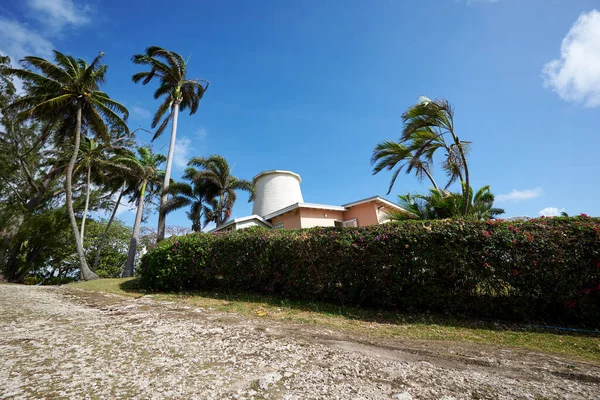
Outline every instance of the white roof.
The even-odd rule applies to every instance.
[[[399,209],[403,210],[403,208],[396,204],[390,201],[379,196],[373,196],[371,197],[353,202],[352,203],[344,204],[343,207],[349,208],[357,205],[367,203],[373,201],[378,201],[393,208]]]
[[[300,175],[291,171],[283,170],[267,170],[269,171],[265,171],[261,172],[255,176],[254,176],[252,182],[256,181],[259,177],[270,174],[285,174],[293,176],[297,178],[300,183],[302,182]]]
[[[207,232],[209,233],[222,230],[223,229],[237,223],[246,221],[251,220],[256,220],[265,225],[272,228],[272,224],[271,224],[267,221],[261,217],[257,215],[252,215],[250,216],[242,217],[231,220],[220,226],[209,231]]]
[[[342,206],[336,206],[320,204],[312,203],[296,203],[291,205],[271,213],[264,216],[263,219],[267,220],[271,219],[277,216],[293,210],[299,208],[308,208],[329,210],[340,211],[344,211],[347,209]]]

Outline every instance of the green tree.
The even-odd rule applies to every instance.
[[[168,194],[177,129],[178,115],[179,111],[189,110],[191,116],[198,110],[200,100],[209,86],[209,82],[202,79],[187,79],[187,62],[178,54],[156,46],[147,47],[145,54],[137,54],[132,57],[133,64],[148,66],[150,71],[135,73],[132,78],[135,83],[141,82],[145,85],[155,78],[159,79],[159,86],[154,95],[155,100],[164,97],[164,99],[153,117],[152,128],[157,128],[153,141],[161,135],[170,121],[172,121],[171,134],[159,211],[157,240],[161,241],[165,237],[166,213],[164,207],[168,200]]]
[[[390,141],[382,141],[375,148],[371,160],[371,164],[374,165],[373,170],[373,175],[377,174],[385,169],[389,171],[394,170],[387,194],[391,192],[393,186],[400,172],[405,168],[408,175],[413,171],[421,182],[426,176],[437,190],[438,187],[431,173],[431,166],[433,162],[429,152],[421,153],[420,156],[416,156],[414,151],[403,144]]]
[[[72,187],[73,170],[78,157],[82,131],[86,130],[106,141],[110,141],[108,125],[115,125],[128,132],[127,126],[124,120],[128,115],[127,109],[98,89],[105,82],[107,66],[102,63],[103,52],[99,54],[89,65],[83,60],[54,51],[55,64],[40,57],[26,57],[23,61],[24,69],[9,68],[4,71],[23,80],[29,87],[26,95],[12,103],[9,108],[20,110],[19,118],[34,118],[45,123],[45,132],[53,131],[56,137],[55,143],[60,146],[68,137],[72,138],[73,152],[66,170],[65,185],[67,211],[74,234],[82,277],[86,280],[99,278],[88,267],[73,208]]]
[[[147,196],[151,196],[157,193],[161,186],[161,182],[165,172],[159,169],[160,165],[167,160],[162,154],[153,154],[149,148],[141,146],[138,150],[139,157],[133,160],[129,158],[121,160],[126,163],[130,163],[131,167],[136,170],[137,181],[133,190],[133,199],[137,204],[136,216],[130,243],[127,260],[123,274],[124,277],[129,277],[134,275],[134,265],[135,257],[139,241],[140,228],[144,209],[144,202]]]
[[[417,105],[411,107],[402,115],[404,126],[401,138],[401,143],[407,143],[407,147],[414,152],[414,156],[420,158],[426,154],[428,159],[432,159],[436,150],[443,149],[447,152],[443,166],[450,177],[449,185],[455,180],[460,179],[462,187],[462,198],[468,197],[467,188],[470,188],[470,181],[469,170],[466,157],[470,143],[460,140],[455,131],[454,122],[454,110],[450,103],[446,100],[441,99],[433,101],[424,97]],[[469,210],[470,202],[463,202],[462,214],[466,216]],[[451,136],[451,141],[448,145],[445,139],[446,136]]]
[[[172,196],[165,205],[165,212],[168,214],[174,211],[185,207],[189,207],[189,211],[185,212],[192,223],[192,230],[199,233],[202,229],[202,221],[203,209],[206,203],[211,197],[211,187],[202,181],[193,181],[192,184],[184,182],[177,182],[170,185],[168,193]]]
[[[205,225],[210,222],[214,222],[218,228],[230,218],[232,209],[237,198],[236,191],[240,190],[250,193],[249,203],[254,200],[254,189],[252,183],[246,180],[240,179],[232,175],[229,165],[223,156],[213,155],[207,158],[197,157],[192,158],[188,163],[189,167],[185,170],[185,175],[195,182],[199,182],[209,186],[211,193],[207,201],[208,205],[203,207],[205,218]],[[201,167],[200,171],[193,167]]]
[[[484,186],[473,195],[473,190],[469,189],[467,200],[469,203],[469,213],[466,217],[462,214],[464,207],[464,198],[462,193],[454,193],[444,189],[430,189],[427,195],[418,194],[414,195],[408,194],[398,196],[398,204],[406,211],[392,211],[387,214],[391,220],[399,221],[409,219],[429,220],[436,219],[443,219],[461,217],[480,220],[484,220],[495,218],[504,213],[504,210],[493,206],[495,198],[491,192],[489,186]]]

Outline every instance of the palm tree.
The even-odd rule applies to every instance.
[[[396,168],[393,174],[387,194],[391,192],[393,186],[400,172],[406,167],[406,173],[409,174],[414,171],[421,182],[425,176],[429,179],[435,188],[439,189],[431,173],[430,167],[433,162],[428,153],[424,153],[419,156],[415,155],[415,152],[403,144],[390,141],[382,141],[375,148],[371,160],[371,164],[374,165],[373,170],[373,175],[377,174],[385,169],[390,171]]]
[[[254,188],[250,181],[239,179],[231,174],[231,170],[225,158],[217,155],[213,155],[207,158],[199,157],[195,157],[190,160],[188,164],[189,166],[184,173],[195,182],[200,182],[209,186],[212,193],[208,202],[209,206],[203,208],[205,216],[205,225],[209,222],[214,222],[218,228],[228,220],[237,197],[236,190],[241,190],[250,193],[249,203],[254,200]],[[193,166],[203,168],[197,171]]]
[[[119,148],[116,153],[112,158],[105,176],[104,182],[106,187],[110,192],[111,196],[118,192],[118,196],[114,204],[111,214],[98,244],[92,269],[95,270],[99,263],[101,251],[103,250],[110,227],[117,213],[119,207],[124,196],[131,193],[135,187],[135,182],[138,180],[139,170],[135,168],[137,166],[135,153],[128,149],[124,148]]]
[[[415,156],[420,158],[425,153],[433,157],[433,153],[438,149],[442,148],[446,150],[446,159],[443,165],[450,177],[450,183],[457,179],[461,180],[463,189],[462,194],[464,198],[468,197],[467,188],[470,188],[470,179],[466,156],[470,142],[461,141],[456,134],[454,127],[454,109],[448,101],[442,99],[433,101],[424,97],[421,102],[411,107],[402,115],[404,127],[400,142],[411,142],[411,146],[406,146],[415,152]],[[463,202],[462,214],[466,216],[469,210],[470,202]],[[444,139],[447,134],[451,136],[452,142],[448,145]]]
[[[212,187],[205,182],[201,181],[193,181],[192,184],[181,182],[171,184],[169,188],[169,192],[172,196],[165,205],[165,211],[167,214],[178,209],[186,207],[191,207],[187,214],[192,223],[192,230],[196,232],[200,232],[202,228],[202,216],[205,205],[214,195],[212,192]]]
[[[156,77],[160,81],[159,86],[153,97],[157,99],[164,96],[164,100],[155,113],[152,123],[152,128],[157,128],[153,141],[161,135],[170,121],[172,121],[171,134],[159,211],[157,238],[158,242],[165,238],[166,212],[164,207],[168,199],[168,193],[174,149],[176,139],[178,116],[179,111],[189,110],[191,116],[198,110],[200,101],[209,85],[208,81],[201,79],[187,79],[187,62],[178,54],[156,46],[147,47],[145,54],[137,54],[132,57],[133,64],[149,66],[151,71],[135,73],[132,78],[134,83],[142,82],[143,86]]]
[[[453,193],[444,189],[430,189],[429,194],[427,195],[418,194],[414,195],[408,194],[398,196],[399,200],[398,203],[405,211],[390,211],[388,215],[389,219],[397,221],[412,219],[424,220],[453,218],[461,216],[464,204],[464,199],[462,193]],[[489,186],[484,186],[473,195],[473,190],[469,189],[469,194],[466,200],[470,203],[469,214],[465,217],[480,220],[484,220],[495,218],[504,213],[503,209],[493,207],[494,200],[494,196],[491,192]]]
[[[88,267],[85,257],[83,247],[73,209],[72,186],[73,171],[78,157],[82,131],[92,132],[96,136],[105,141],[111,141],[108,125],[117,126],[128,133],[128,128],[125,121],[128,116],[127,109],[98,89],[105,81],[107,66],[102,63],[103,53],[99,54],[89,65],[83,60],[54,51],[55,64],[40,57],[26,57],[22,61],[26,69],[9,68],[4,71],[21,79],[29,85],[27,94],[17,100],[9,107],[20,111],[19,118],[34,118],[44,123],[43,137],[53,131],[56,145],[62,145],[67,138],[72,138],[73,151],[66,172],[65,186],[67,210],[74,234],[79,258],[82,278],[86,280],[99,278]]]
[[[139,240],[140,227],[143,213],[145,199],[149,195],[153,195],[158,192],[161,186],[161,179],[163,179],[164,171],[160,170],[159,166],[167,160],[162,154],[154,154],[146,147],[140,147],[138,150],[139,158],[129,158],[120,160],[131,165],[132,169],[136,170],[137,176],[137,181],[134,188],[133,198],[137,203],[137,207],[136,216],[129,248],[127,260],[125,268],[123,272],[123,277],[131,277],[134,273],[134,264],[137,247]]]

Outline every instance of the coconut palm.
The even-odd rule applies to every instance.
[[[110,216],[99,242],[96,252],[92,269],[95,271],[98,265],[100,259],[100,255],[104,247],[109,230],[117,213],[119,207],[124,196],[132,193],[141,171],[136,168],[137,164],[137,159],[135,153],[128,149],[120,147],[112,158],[107,171],[104,177],[104,183],[106,188],[110,193],[111,197],[118,192],[119,193],[115,202]]]
[[[414,152],[414,156],[419,158],[426,153],[431,158],[436,150],[443,149],[447,152],[443,166],[450,178],[449,184],[460,178],[463,187],[462,194],[463,198],[468,197],[467,188],[470,188],[470,182],[469,171],[466,156],[468,152],[469,142],[461,141],[454,130],[454,109],[448,101],[442,99],[433,101],[424,97],[417,105],[411,107],[402,115],[404,126],[400,142],[410,142],[409,148]],[[463,202],[462,214],[466,216],[469,210],[470,202]],[[444,137],[449,135],[452,141],[447,145]]]
[[[239,179],[232,175],[228,162],[221,156],[213,155],[207,158],[199,157],[192,158],[189,162],[185,174],[195,182],[201,182],[210,187],[213,194],[209,197],[209,206],[203,208],[205,216],[205,225],[209,222],[214,222],[218,228],[228,220],[237,197],[236,191],[240,190],[248,192],[250,195],[248,202],[254,201],[254,189],[252,183],[246,180]],[[195,169],[194,167],[200,167],[200,170]],[[207,221],[207,216],[211,216]]]
[[[205,204],[214,194],[211,186],[203,181],[193,181],[192,184],[182,182],[172,183],[169,188],[169,194],[173,196],[165,203],[165,211],[167,214],[178,209],[186,207],[190,208],[186,214],[192,223],[192,230],[196,232],[200,232],[202,228],[202,217]]]
[[[402,220],[411,219],[427,220],[453,218],[463,216],[462,212],[464,204],[464,199],[462,193],[453,193],[444,189],[431,189],[427,195],[418,194],[414,195],[408,194],[398,196],[398,203],[405,211],[390,211],[388,215],[389,219],[398,221]],[[470,204],[469,213],[465,218],[470,218],[480,220],[484,220],[495,218],[504,213],[503,209],[493,207],[494,200],[494,196],[491,192],[489,186],[484,186],[473,195],[473,190],[470,189],[467,199]]]
[[[162,154],[153,154],[149,148],[145,147],[138,148],[138,158],[124,158],[119,160],[130,165],[132,169],[136,170],[137,181],[133,189],[133,194],[132,198],[137,204],[136,218],[134,223],[126,265],[122,275],[126,278],[134,275],[134,265],[135,257],[139,240],[140,227],[142,219],[144,204],[146,197],[156,194],[161,189],[161,182],[164,177],[164,171],[159,169],[160,165],[167,160]]]
[[[65,187],[67,209],[75,238],[82,276],[85,280],[96,279],[97,275],[89,269],[85,257],[82,242],[73,210],[72,183],[73,171],[78,157],[82,132],[90,132],[104,141],[110,141],[109,126],[117,126],[126,132],[129,132],[125,121],[128,116],[127,109],[99,89],[105,82],[107,66],[102,63],[103,53],[101,53],[88,65],[86,61],[54,51],[54,63],[38,57],[25,57],[23,61],[24,69],[5,68],[6,73],[13,75],[23,80],[28,86],[27,94],[11,104],[8,108],[19,110],[19,118],[34,118],[43,123],[42,138],[52,132],[56,146],[61,146],[70,137],[72,146],[72,152],[66,172]]]
[[[168,199],[168,194],[173,156],[176,139],[178,116],[179,111],[189,110],[191,116],[198,110],[200,101],[208,87],[209,82],[202,79],[187,79],[187,62],[178,54],[156,46],[147,47],[145,54],[137,54],[132,57],[133,64],[149,66],[151,71],[135,73],[132,78],[135,83],[141,82],[145,85],[155,78],[159,79],[159,86],[154,95],[155,99],[165,97],[154,115],[151,126],[156,129],[153,141],[162,134],[170,121],[172,121],[170,142],[159,211],[157,240],[162,240],[165,234],[166,214],[164,207]]]
[[[374,165],[373,170],[373,175],[377,174],[385,169],[390,171],[395,169],[390,184],[387,194],[391,192],[393,186],[398,176],[403,169],[406,168],[406,173],[409,174],[414,171],[418,179],[422,181],[426,176],[437,190],[438,187],[431,173],[431,166],[433,161],[428,152],[423,153],[418,156],[415,155],[415,151],[403,144],[390,141],[382,141],[375,148],[371,160],[371,164]]]

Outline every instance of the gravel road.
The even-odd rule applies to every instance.
[[[388,339],[354,336],[313,326],[250,318],[231,313],[221,313],[208,309],[195,308],[176,303],[157,302],[145,296],[137,299],[106,295],[63,287],[53,288],[0,284],[0,399],[338,399],[600,399],[600,366],[526,351],[460,343]]]

